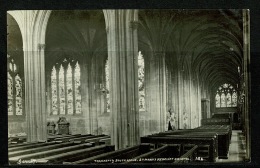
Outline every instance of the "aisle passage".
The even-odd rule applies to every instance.
[[[231,143],[229,149],[229,154],[228,159],[217,159],[217,162],[233,162],[244,161],[245,159],[246,150],[245,145],[245,138],[241,130],[233,130],[232,132]]]

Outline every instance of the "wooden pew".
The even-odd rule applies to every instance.
[[[121,149],[116,151],[105,153],[91,157],[76,161],[72,162],[63,162],[63,164],[79,164],[96,163],[94,164],[103,163],[120,163],[124,162],[128,159],[131,159],[137,156],[150,151],[150,144],[140,144],[142,145],[137,145],[132,147],[124,148],[126,149]]]
[[[36,147],[28,149],[13,151],[8,153],[8,156],[11,157],[22,155],[33,153],[49,150],[54,149],[70,146],[72,146],[80,143],[72,142],[67,142],[65,143],[58,143],[57,145],[57,143],[45,146]]]
[[[67,142],[78,141],[85,142],[85,140],[90,139],[103,137],[107,137],[106,138],[110,136],[104,135],[85,135],[83,136],[75,137],[61,138],[57,138],[53,141],[56,142]]]
[[[70,152],[63,153],[55,155],[42,158],[41,159],[42,161],[45,160],[45,163],[50,164],[60,164],[65,161],[67,162],[71,162],[86,158],[105,153],[110,152],[115,150],[115,146],[113,145],[109,146],[105,145],[101,145],[99,146],[95,146],[90,148],[84,149],[75,150]]]
[[[8,144],[8,147],[9,149],[12,148],[23,146],[34,144],[41,143],[46,143],[42,141],[43,142],[27,142],[16,144]]]
[[[215,162],[215,161],[218,156],[218,141],[217,136],[211,135],[188,135],[190,136],[184,135],[170,135],[168,136],[149,136],[141,137],[141,143],[150,143],[155,144],[156,149],[158,145],[163,144],[180,144],[184,145],[186,144],[205,145],[209,145],[209,152],[208,150],[209,155],[208,158],[204,158],[211,162]]]
[[[110,139],[111,139],[110,136],[106,135],[96,135],[98,136],[84,137],[79,138],[75,138],[68,140],[71,142],[75,141],[86,142],[91,142],[95,144],[96,145],[105,144],[109,145]]]
[[[48,139],[47,142],[49,142],[53,141],[57,138],[69,138],[67,137],[73,138],[71,137],[85,136],[92,135],[90,134],[84,135],[78,134],[74,134],[76,135],[58,135],[50,136],[46,139]],[[8,147],[9,150],[13,148],[24,146],[30,146],[38,144],[42,144],[46,142],[25,142],[23,143],[13,144],[9,144]]]
[[[8,152],[11,152],[21,150],[29,149],[38,147],[51,145],[59,143],[57,142],[42,142],[36,143],[32,142],[34,143],[29,143],[23,146],[14,147],[8,148]]]
[[[13,157],[9,157],[9,162],[12,164],[16,164],[19,160],[23,160],[36,159],[41,158],[58,154],[66,152],[70,152],[71,151],[81,149],[85,149],[94,146],[94,144],[92,143],[83,143],[85,144],[81,144],[65,147],[61,147],[63,148],[48,150],[34,153],[24,154],[26,155],[21,155]]]
[[[159,136],[176,135],[203,135],[207,134],[210,135],[214,135],[218,136],[218,157],[222,159],[226,159],[228,158],[228,154],[230,141],[229,132],[226,130],[221,130],[203,129],[186,129],[184,130],[179,130],[163,132],[162,133],[151,135],[154,136]]]
[[[78,134],[70,135],[64,134],[66,135],[49,135],[47,139],[48,142],[53,141],[58,138],[67,138],[72,137],[85,136],[85,135]],[[88,135],[92,135],[90,134],[85,134]]]
[[[80,138],[90,137],[94,137],[95,135],[88,134],[84,135],[79,135],[81,134],[77,135],[64,137],[60,137],[49,139],[49,141],[58,141],[67,142],[71,139]]]
[[[201,126],[194,129],[197,130],[204,130],[202,129],[206,130],[221,131],[228,131],[229,133],[229,138],[231,141],[232,131],[232,127],[228,125],[203,125],[205,126]]]
[[[180,157],[175,159],[174,162],[175,163],[183,163],[192,162],[196,160],[197,160],[197,154],[199,147],[198,145],[195,145],[192,144],[184,146],[184,149],[183,151],[186,152]],[[186,149],[185,147],[191,147],[187,150],[184,150]],[[200,147],[201,149],[202,147],[202,146]]]
[[[232,123],[230,118],[209,118],[205,119],[202,119],[201,122],[202,125],[229,125],[232,129]]]
[[[17,136],[15,137],[9,137],[8,139],[8,143],[11,144],[18,144],[26,142],[27,137],[25,136]]]
[[[176,159],[175,158],[181,157],[180,156],[181,145],[179,144],[167,144],[151,151],[138,156],[123,163],[121,164],[134,163],[151,163],[155,162],[157,163],[161,162],[165,163],[168,162],[172,162]],[[166,158],[168,159],[165,159]]]
[[[210,118],[231,118],[232,117],[231,113],[216,113]]]

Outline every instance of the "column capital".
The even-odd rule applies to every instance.
[[[45,44],[43,44],[39,43],[38,46],[38,50],[44,50],[45,48]]]
[[[129,27],[133,29],[137,29],[139,24],[139,22],[137,21],[130,21]]]

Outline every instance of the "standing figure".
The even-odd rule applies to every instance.
[[[168,127],[168,131],[171,130],[175,130],[176,129],[175,126],[175,114],[176,113],[172,112],[171,107],[168,111],[167,116]]]

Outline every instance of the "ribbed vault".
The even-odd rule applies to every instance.
[[[79,60],[80,58],[85,57],[90,60],[95,56],[100,56],[107,52],[106,51],[107,45],[105,24],[104,15],[102,11],[103,10],[84,11],[76,10],[78,11],[52,11],[50,18],[48,22],[47,30],[46,35],[46,62],[54,63],[58,59],[66,54]]]
[[[154,50],[165,50],[167,54],[166,62],[169,66],[176,67],[173,57],[177,58],[179,67],[183,67],[184,63],[188,64],[191,71],[199,76],[200,80],[207,81],[208,86],[213,89],[226,82],[231,83],[234,87],[239,82],[238,67],[242,68],[242,56],[243,52],[242,45],[242,41],[243,37],[242,32],[242,10],[162,10],[158,11],[154,10],[141,10],[139,13],[140,26],[139,33],[139,47]],[[161,49],[157,49],[152,46],[161,46]]]

